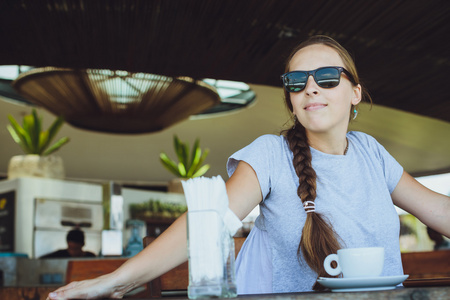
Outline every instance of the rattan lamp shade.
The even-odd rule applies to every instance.
[[[37,68],[22,74],[12,83],[14,89],[24,97],[34,103],[45,108],[54,114],[64,116],[67,122],[75,127],[102,132],[121,133],[147,133],[159,131],[185,119],[192,115],[199,113],[220,103],[220,96],[213,88],[201,81],[196,81],[190,78],[175,78],[143,73],[129,73],[124,71],[96,70],[91,69],[83,70],[61,69],[49,67]]]

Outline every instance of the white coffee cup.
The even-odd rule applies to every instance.
[[[380,247],[370,247],[366,248],[355,248],[339,249],[336,254],[329,254],[324,261],[324,267],[327,273],[333,277],[342,273],[344,278],[367,277],[376,277],[381,275],[384,263],[384,248]],[[337,264],[337,268],[333,268],[331,264],[334,260]]]

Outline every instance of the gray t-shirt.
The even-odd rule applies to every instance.
[[[324,215],[330,222],[342,240],[344,248],[381,246],[385,248],[385,262],[382,276],[403,275],[399,242],[399,218],[392,202],[391,195],[402,175],[403,169],[399,164],[372,136],[359,132],[349,132],[347,136],[349,143],[347,155],[330,155],[311,148],[312,158],[312,165],[317,175],[317,186],[316,211]],[[252,264],[237,264],[237,273],[254,274],[253,276],[245,276],[245,281],[237,284],[252,286],[257,286],[261,276],[272,282],[272,292],[287,292],[310,291],[317,277],[302,259],[298,260],[297,251],[303,226],[307,217],[297,193],[299,182],[292,163],[293,156],[284,137],[273,135],[264,135],[231,156],[227,164],[228,175],[232,174],[241,160],[247,162],[256,172],[264,200],[260,204],[260,214],[255,222],[256,231],[266,235],[267,245],[252,245],[252,238],[243,247],[246,258],[237,258],[256,261],[262,257],[272,257],[272,268],[262,274],[257,274],[256,270],[239,270],[239,265],[242,269]],[[254,288],[250,292],[256,293],[260,290]]]

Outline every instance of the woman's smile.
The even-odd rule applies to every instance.
[[[320,103],[308,103],[304,108],[304,110],[309,111],[314,111],[322,109],[328,106],[326,105],[328,104]]]

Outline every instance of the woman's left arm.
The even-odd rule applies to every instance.
[[[402,176],[391,196],[395,205],[412,214],[418,218],[421,222],[448,237],[450,237],[450,197],[435,192],[422,185],[406,172],[404,171]]]

